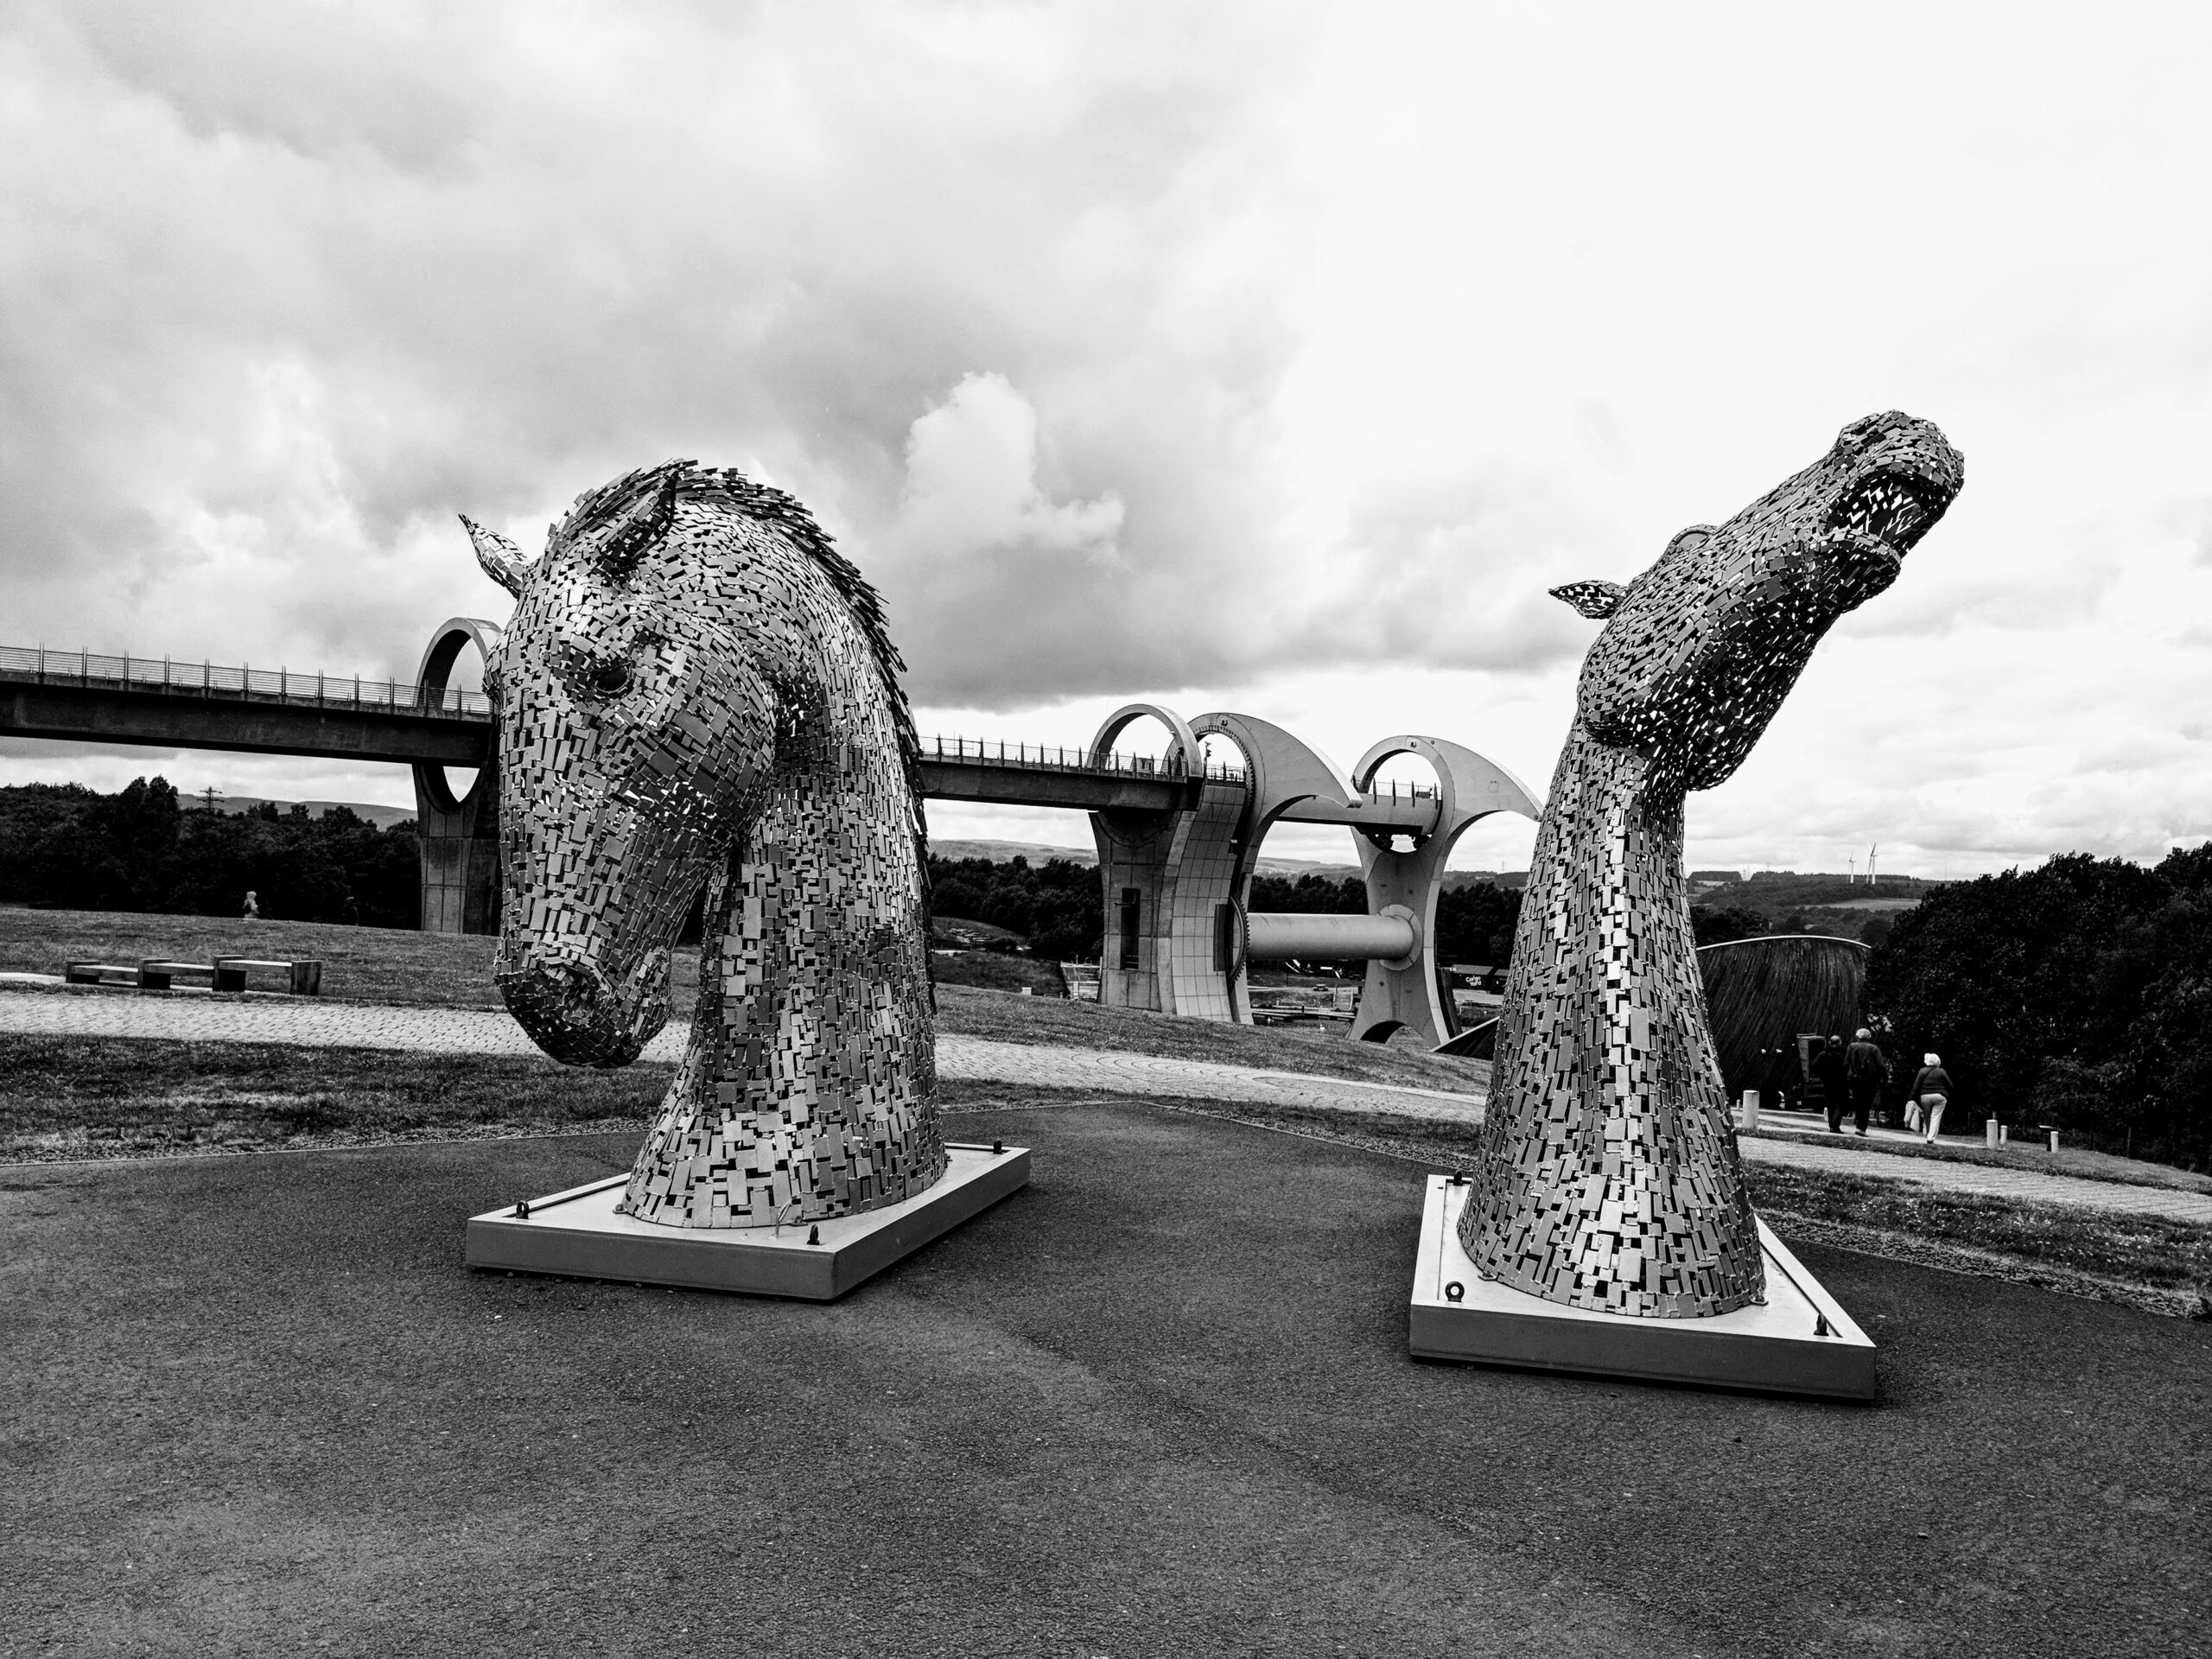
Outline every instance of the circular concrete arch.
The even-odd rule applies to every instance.
[[[1185,772],[1203,772],[1204,754],[1189,723],[1180,715],[1163,707],[1139,702],[1123,706],[1109,715],[1095,737],[1088,753],[1090,765],[1103,766],[1118,734],[1136,721],[1148,716],[1160,721],[1173,734],[1174,760]]]
[[[418,671],[417,684],[425,690],[442,693],[463,647],[474,643],[487,665],[504,641],[504,626],[482,618],[455,617],[448,619],[434,631]]]
[[[486,618],[453,617],[435,629],[418,670],[416,685],[426,703],[445,691],[449,676],[463,649],[474,644],[487,668],[504,640],[504,626]],[[457,811],[462,804],[447,783],[444,766],[417,765],[413,768],[417,785],[433,805],[444,811]],[[493,766],[480,767],[466,798],[474,799],[493,775]]]
[[[1535,821],[1541,819],[1541,801],[1510,771],[1463,746],[1442,739],[1403,733],[1378,741],[1364,752],[1351,774],[1355,787],[1366,791],[1382,765],[1401,754],[1412,754],[1427,762],[1435,774],[1440,794],[1435,830],[1454,840],[1478,819],[1500,810],[1515,812]]]

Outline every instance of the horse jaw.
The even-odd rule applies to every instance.
[[[664,949],[647,951],[632,971],[617,982],[594,962],[532,942],[511,941],[503,945],[495,979],[510,1013],[545,1053],[564,1064],[612,1069],[632,1064],[668,1018],[669,954]]]

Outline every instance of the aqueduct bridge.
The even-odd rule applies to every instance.
[[[1513,774],[1459,744],[1407,734],[1374,743],[1348,773],[1281,728],[1249,715],[1216,712],[1189,720],[1158,705],[1120,709],[1081,749],[939,737],[922,739],[921,785],[931,798],[1084,810],[1090,817],[1106,906],[1101,1001],[1249,1024],[1246,969],[1254,961],[1363,959],[1368,965],[1353,1034],[1379,1040],[1406,1027],[1437,1045],[1459,1027],[1434,954],[1435,906],[1451,849],[1467,827],[1497,810],[1538,817],[1539,801]],[[489,932],[498,930],[499,850],[493,713],[483,694],[449,684],[465,651],[497,648],[499,624],[456,617],[435,632],[415,682],[0,646],[0,734],[31,738],[284,754],[410,766],[415,781],[423,868],[423,926],[429,931]],[[1267,831],[1277,822],[1338,824],[1350,831],[1364,874],[1369,905],[1365,916],[1252,913],[1249,882]],[[1165,755],[1128,755],[1114,747],[1128,726],[1148,717],[1170,734]],[[1384,763],[1403,754],[1427,762],[1435,783],[1412,786],[1377,779]],[[456,796],[445,768],[476,768],[474,784]],[[1211,737],[1241,764],[1209,760]]]

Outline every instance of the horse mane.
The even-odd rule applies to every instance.
[[[673,461],[633,472],[579,497],[554,535],[582,544],[589,556],[619,578],[626,577],[644,550],[636,533],[683,499],[721,503],[753,521],[771,526],[812,559],[853,615],[869,646],[891,708],[918,824],[924,823],[918,736],[900,677],[906,666],[889,635],[881,597],[797,499],[728,468],[700,467],[691,461]]]

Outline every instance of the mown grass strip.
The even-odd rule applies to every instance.
[[[535,1058],[429,1054],[368,1049],[8,1034],[0,1038],[0,1160],[29,1161],[322,1145],[493,1132],[538,1133],[645,1123],[667,1088],[672,1067],[642,1065],[615,1072],[566,1068]]]

